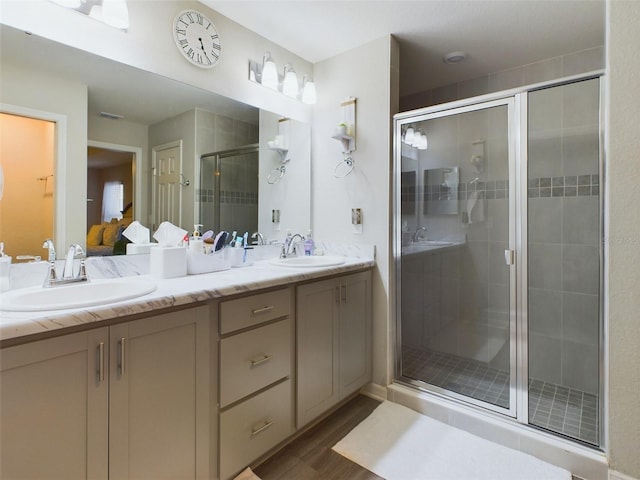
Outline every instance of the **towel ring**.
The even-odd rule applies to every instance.
[[[334,169],[334,178],[343,178],[350,174],[354,167],[354,162],[351,156],[345,155],[344,159],[337,164]]]

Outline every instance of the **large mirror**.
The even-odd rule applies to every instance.
[[[271,172],[279,163],[279,158],[265,144],[276,136],[282,116],[207,91],[23,32],[0,24],[0,96],[3,130],[11,117],[44,119],[44,138],[38,139],[27,131],[12,135],[18,141],[10,153],[4,150],[0,158],[6,179],[5,195],[1,203],[0,240],[5,242],[5,250],[13,255],[43,255],[42,240],[53,235],[60,255],[69,243],[79,243],[95,254],[114,254],[114,234],[120,233],[124,224],[136,219],[152,230],[165,219],[190,231],[196,223],[207,223],[228,230],[236,229],[234,216],[226,216],[224,225],[215,219],[204,218],[200,201],[208,195],[201,187],[200,157],[254,144],[259,146],[259,168],[235,170],[244,174],[258,175],[257,192],[229,191],[224,199],[254,202],[255,222],[242,219],[242,228],[255,225],[268,239],[279,239],[287,228],[304,233],[310,226],[310,127],[296,122],[295,135],[306,138],[290,139],[297,149],[285,176],[277,185],[269,185],[264,172]],[[37,205],[41,198],[55,206],[48,207],[53,219],[26,218],[18,213],[28,204],[41,211]],[[55,160],[45,168],[34,163],[40,156],[31,147],[47,143]],[[270,216],[275,209],[287,220],[282,229]],[[286,202],[288,185],[295,188],[296,202]],[[232,184],[240,190],[242,185],[255,183],[236,178]],[[105,226],[100,233],[92,226]],[[27,197],[19,197],[20,192],[29,192]]]

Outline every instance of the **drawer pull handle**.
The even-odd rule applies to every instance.
[[[265,420],[264,424],[261,426],[257,428],[252,429],[251,436],[252,437],[253,437],[259,434],[267,429],[272,426],[274,422],[269,420]]]
[[[124,376],[126,372],[126,355],[125,351],[126,347],[126,338],[122,337],[118,342],[119,350],[119,366],[120,376]]]
[[[105,346],[104,342],[100,342],[97,348],[97,362],[98,366],[97,371],[98,381],[100,382],[104,381],[104,370],[105,352],[104,350]]]
[[[256,315],[264,313],[269,311],[273,309],[275,307],[271,305],[268,306],[265,306],[260,308],[254,309],[252,311],[252,315]]]
[[[268,355],[263,355],[265,356],[261,358],[256,360],[252,360],[251,363],[251,367],[254,367],[271,360],[272,356]]]

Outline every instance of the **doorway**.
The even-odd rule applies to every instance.
[[[600,78],[589,78],[513,94],[486,96],[479,100],[438,106],[396,116],[394,251],[397,283],[395,381],[506,415],[522,423],[593,446],[601,446],[602,417],[601,340],[602,204],[599,179],[601,166]]]
[[[54,218],[56,186],[55,163],[56,122],[52,121],[6,113],[0,113],[0,161],[4,174],[4,191],[0,207],[0,238],[4,244],[5,252],[15,257],[22,255],[43,256],[42,243],[45,239],[54,237]]]

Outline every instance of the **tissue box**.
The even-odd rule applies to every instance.
[[[205,254],[191,250],[187,251],[187,273],[191,275],[196,274],[210,273],[212,272],[226,270],[230,269],[230,263],[224,258],[222,254]]]
[[[142,254],[146,254],[150,253],[151,248],[160,246],[158,243],[144,243],[140,244],[134,243],[130,243],[126,245],[126,254],[129,255]]]
[[[150,274],[155,277],[165,279],[186,276],[187,272],[187,250],[183,247],[155,247],[150,250]]]

